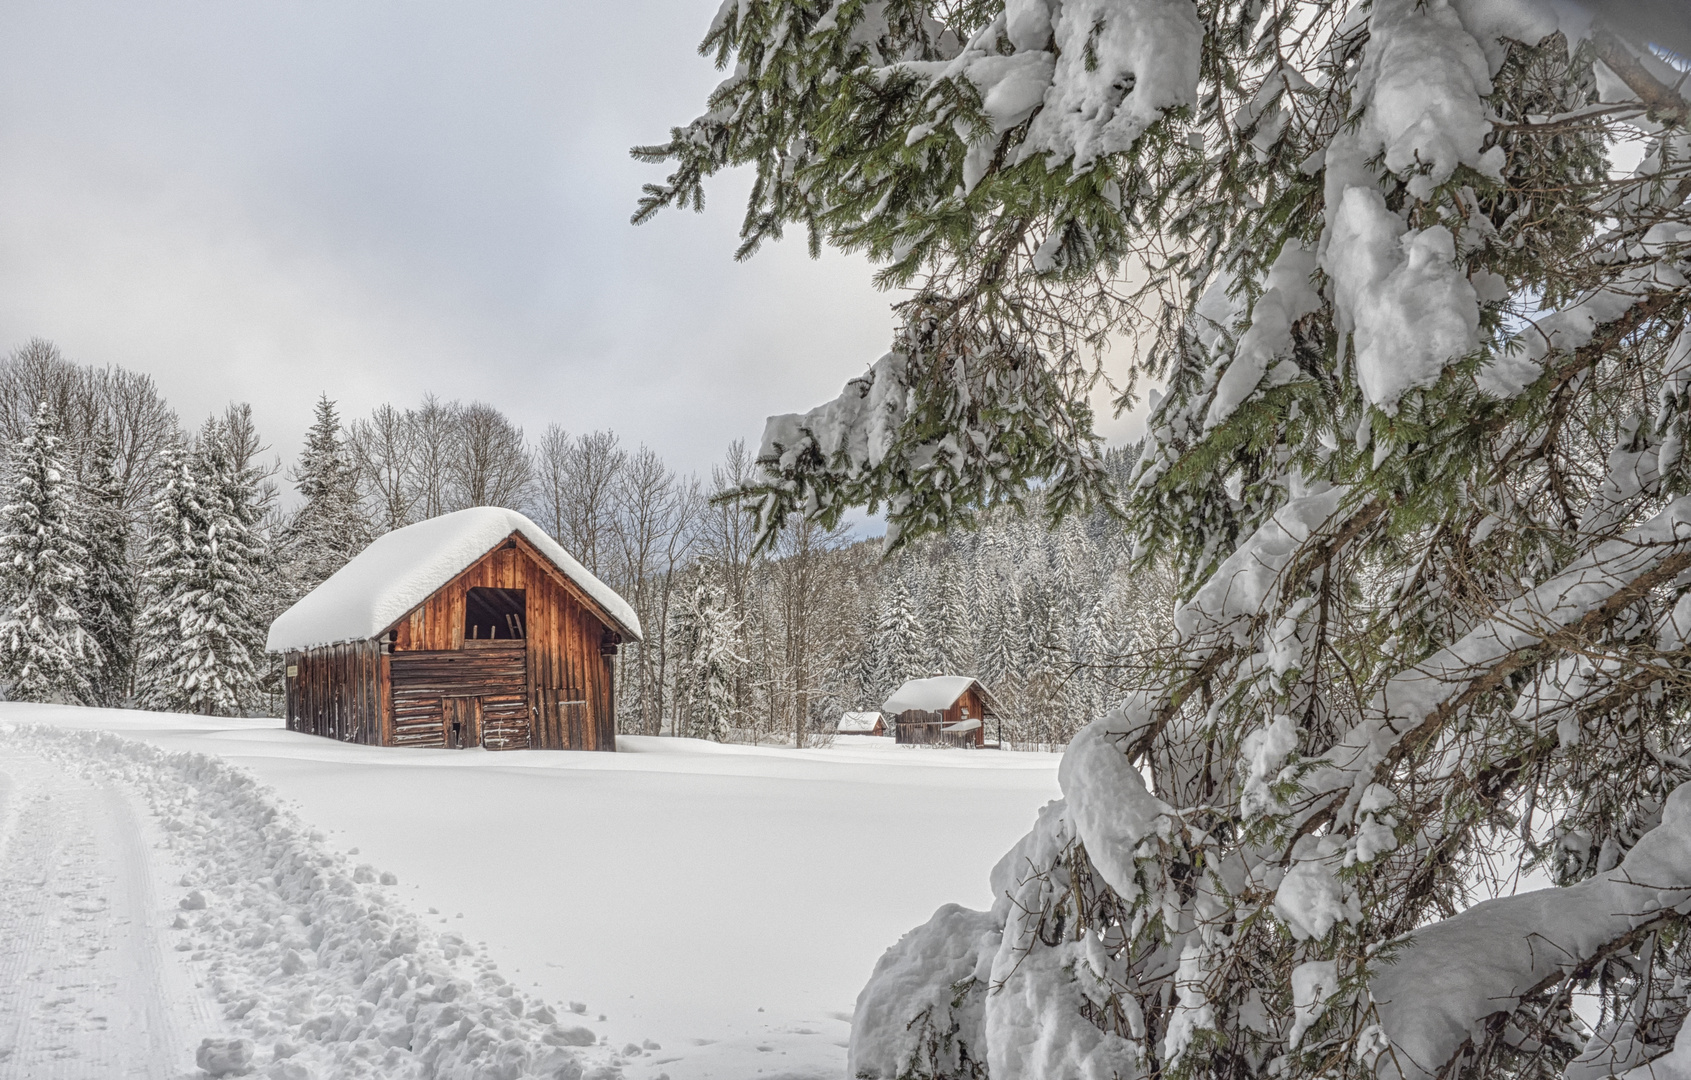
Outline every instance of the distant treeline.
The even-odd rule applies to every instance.
[[[0,434],[7,446],[8,496],[0,531],[13,563],[5,572],[0,671],[11,696],[229,713],[279,710],[279,666],[261,651],[267,623],[382,532],[464,507],[495,504],[525,512],[636,607],[648,637],[619,654],[619,722],[622,732],[788,742],[825,738],[843,709],[872,708],[904,679],[936,673],[975,674],[999,699],[1007,743],[1056,745],[1115,698],[1132,677],[1133,657],[1160,637],[1170,598],[1161,577],[1127,573],[1118,526],[1101,516],[1048,529],[1035,514],[997,512],[971,533],[921,541],[885,560],[878,543],[794,519],[771,550],[753,555],[753,522],[735,503],[711,498],[754,477],[753,456],[737,441],[707,478],[678,474],[648,447],[627,447],[610,431],[571,433],[554,423],[533,439],[494,406],[426,398],[414,407],[383,405],[344,424],[333,401],[321,399],[299,460],[284,469],[253,428],[250,409],[237,404],[189,432],[146,375],[72,364],[39,339],[0,361]],[[43,519],[65,530],[58,551],[30,548],[27,570],[17,566],[23,530],[41,531]],[[280,508],[279,484],[294,484],[301,498],[291,512]],[[43,605],[61,613],[43,624]]]

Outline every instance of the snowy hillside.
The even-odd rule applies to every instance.
[[[343,745],[279,730],[274,722],[4,704],[0,724],[19,725],[0,751],[0,936],[24,945],[0,962],[0,1077],[187,1076],[201,1039],[251,1039],[258,1074],[281,1078],[442,1074],[644,1078],[842,1077],[853,1000],[884,948],[946,901],[988,904],[982,873],[1056,793],[1055,756],[901,749],[871,738],[806,752],[634,737],[616,754],[406,751]]]

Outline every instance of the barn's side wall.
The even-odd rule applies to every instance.
[[[284,664],[295,673],[285,679],[286,716],[288,729],[351,742],[378,744],[383,743],[383,658],[376,642],[356,642],[285,654]]]
[[[580,592],[555,572],[520,536],[494,550],[424,602],[395,627],[392,652],[461,650],[467,589],[484,587],[525,590],[528,619],[527,668],[532,746],[551,749],[615,750],[615,725],[611,657],[600,653],[606,629]]]

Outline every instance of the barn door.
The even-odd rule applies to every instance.
[[[587,703],[579,687],[543,687],[539,689],[544,727],[564,749],[587,749]]]
[[[479,746],[482,740],[482,703],[479,697],[459,697],[442,697],[445,744],[448,748],[459,748]]]

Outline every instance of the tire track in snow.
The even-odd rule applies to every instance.
[[[146,839],[134,805],[122,791],[71,775],[38,757],[13,748],[0,752],[0,1080],[78,1080],[94,1076],[168,1080],[193,1074],[193,1047],[199,1035],[218,1031],[207,996],[196,990],[182,962],[166,957],[162,938],[166,923],[154,889]]]

